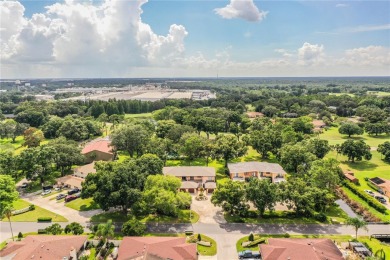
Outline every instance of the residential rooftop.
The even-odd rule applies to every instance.
[[[176,167],[164,167],[163,170],[163,174],[166,175],[170,175],[178,177],[194,177],[198,176],[211,177],[215,177],[216,173],[215,168],[211,167],[197,166],[178,166]]]
[[[287,174],[284,170],[280,165],[276,163],[260,162],[253,161],[251,162],[250,162],[228,163],[228,168],[230,173],[234,173],[255,172],[267,172],[281,174]]]

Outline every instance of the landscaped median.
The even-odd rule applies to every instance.
[[[180,210],[178,216],[176,217],[160,215],[151,214],[146,216],[137,216],[136,218],[140,221],[146,223],[195,223],[199,220],[199,216],[196,212],[191,210],[191,214],[190,214],[190,210]],[[100,223],[105,222],[110,219],[114,222],[126,222],[134,216],[130,214],[125,214],[122,212],[118,211],[116,212],[107,212],[95,215],[91,217],[91,222],[96,222]],[[191,215],[191,219],[190,220],[190,215]]]
[[[35,205],[34,204],[35,208],[34,210],[30,210],[21,214],[16,215],[12,216],[10,220],[13,222],[34,222],[38,221],[39,218],[51,218],[51,221],[56,222],[67,222],[68,220],[62,216],[56,214],[52,212]],[[30,207],[31,204],[21,199],[19,199],[13,203],[13,209],[18,210]],[[7,220],[9,219],[5,218],[1,220],[4,221],[9,221]]]

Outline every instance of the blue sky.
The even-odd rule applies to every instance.
[[[18,3],[25,9],[17,23],[22,24],[18,30],[14,30],[15,25],[2,14],[2,32],[10,30],[9,36],[2,40],[2,49],[9,51],[2,53],[2,74],[10,77],[23,76],[19,68],[25,68],[25,76],[37,77],[49,72],[59,76],[75,77],[112,76],[124,77],[131,76],[211,76],[217,71],[234,76],[339,76],[390,75],[390,1],[262,1],[242,0],[220,1],[190,1],[140,0],[124,1],[120,4],[116,4],[111,1],[57,1],[35,1],[29,0]],[[2,1],[2,12],[21,9],[13,1]],[[42,50],[41,61],[39,56],[28,54],[27,50],[50,47],[50,51]],[[96,29],[95,34],[81,33],[81,27]],[[120,10],[120,15],[111,16],[103,13],[107,10]],[[32,19],[40,12],[42,20]],[[86,42],[92,43],[90,49],[83,45]],[[80,57],[84,58],[80,69]],[[109,60],[116,55],[121,58]],[[104,70],[104,66],[109,66],[110,70]],[[130,19],[133,27],[128,27]],[[142,12],[136,12],[137,6]],[[102,22],[105,16],[108,22]],[[120,54],[126,52],[129,56]]]

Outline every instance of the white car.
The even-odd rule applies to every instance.
[[[375,196],[374,192],[370,190],[364,190],[365,192],[371,196]]]
[[[52,192],[49,188],[49,190],[45,190],[40,194],[43,196],[51,193]]]

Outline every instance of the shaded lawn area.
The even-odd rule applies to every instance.
[[[180,210],[178,217],[165,216],[161,215],[153,215],[151,214],[147,216],[137,216],[136,218],[142,222],[147,223],[195,223],[199,220],[199,216],[196,212],[192,211],[191,214],[191,222],[190,219],[190,210]],[[134,216],[130,214],[125,215],[124,213],[120,212],[105,212],[107,213],[102,213],[91,217],[91,222],[105,222],[110,219],[114,222],[126,222]]]
[[[255,240],[261,238],[328,238],[337,243],[346,242],[352,239],[353,239],[353,237],[349,235],[299,235],[279,234],[254,234],[254,238]],[[256,251],[260,250],[258,245],[251,247],[243,247],[241,243],[249,241],[249,235],[241,238],[236,242],[236,248],[237,252],[238,252],[246,250]],[[267,239],[266,242],[267,244]]]
[[[65,203],[65,206],[76,210],[79,211],[87,211],[91,210],[100,209],[99,205],[93,201],[93,198],[81,199],[83,198],[79,198],[72,201]]]
[[[39,217],[50,217],[52,218],[52,222],[67,222],[68,220],[62,216],[58,215],[57,214],[42,208],[36,205],[35,206],[35,210],[30,211],[17,215],[11,217],[11,221],[16,222],[36,222]],[[31,204],[26,201],[19,199],[13,203],[13,206],[15,210],[22,209],[27,207]],[[7,221],[9,220],[5,218],[1,220],[3,221]]]
[[[347,188],[346,187],[342,187],[343,191],[347,194],[349,198],[357,202],[369,210],[370,214],[371,213],[383,221],[390,221],[390,210],[387,210],[387,215],[384,214],[379,212],[370,206],[369,207],[368,203],[363,200]]]
[[[21,148],[24,142],[24,140],[23,136],[18,136],[15,140],[14,144],[13,142],[12,144],[12,138],[8,138],[0,139],[0,150],[3,151],[9,152],[16,153],[15,151]]]
[[[312,217],[302,217],[296,216],[294,212],[288,211],[276,211],[272,213],[267,211],[262,218],[258,217],[242,217],[233,215],[233,216],[228,213],[224,213],[224,217],[228,223],[237,223],[260,224],[332,224],[332,219],[337,221],[339,223],[344,222],[348,215],[341,209],[337,206],[331,206],[325,214],[328,216],[327,221],[321,222]],[[255,212],[254,210],[250,212]]]
[[[124,117],[125,119],[130,118],[146,119],[148,119],[152,117],[152,113],[140,113],[138,114],[125,114]]]

